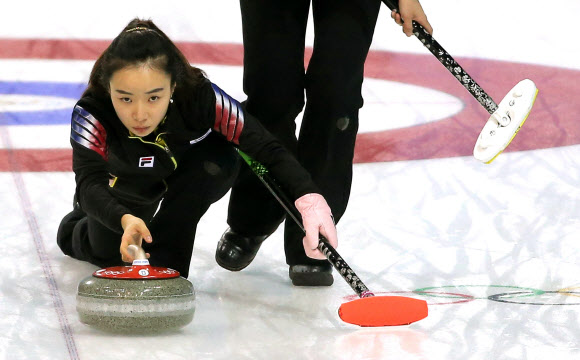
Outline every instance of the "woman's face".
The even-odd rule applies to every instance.
[[[114,72],[110,80],[110,94],[113,105],[117,115],[123,124],[129,131],[137,136],[142,137],[148,135],[154,131],[165,116],[173,90],[171,86],[171,79],[169,74],[146,65],[141,65],[137,66],[129,66]]]

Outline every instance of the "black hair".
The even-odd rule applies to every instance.
[[[111,77],[115,72],[128,66],[147,65],[167,73],[171,79],[171,85],[176,87],[176,91],[183,89],[194,89],[205,77],[204,73],[199,69],[190,65],[186,57],[168,37],[150,20],[134,18],[112,42],[96,61],[90,74],[88,86],[84,94],[91,93],[97,96],[104,97],[109,97],[109,82]]]

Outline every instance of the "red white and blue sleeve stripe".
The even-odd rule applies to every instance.
[[[106,137],[106,131],[100,122],[91,114],[80,106],[76,105],[73,111],[71,123],[71,140],[82,146],[98,153],[103,159],[107,160]]]
[[[228,141],[232,142],[237,145],[239,145],[239,138],[244,126],[244,113],[242,107],[239,102],[234,99],[227,94],[216,85],[212,83],[212,87],[215,93],[216,101],[216,116],[213,129],[219,132],[226,137]]]

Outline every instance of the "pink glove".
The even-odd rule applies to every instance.
[[[314,193],[304,195],[295,201],[295,205],[302,217],[303,225],[307,235],[303,239],[304,248],[307,256],[316,259],[327,259],[318,248],[319,238],[319,233],[325,237],[334,248],[338,246],[337,234],[330,208],[322,195]]]

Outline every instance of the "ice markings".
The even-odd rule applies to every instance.
[[[28,112],[45,111],[66,109],[70,109],[74,107],[76,101],[74,99],[55,96],[34,95],[16,94],[0,94],[0,113],[13,112]]]

